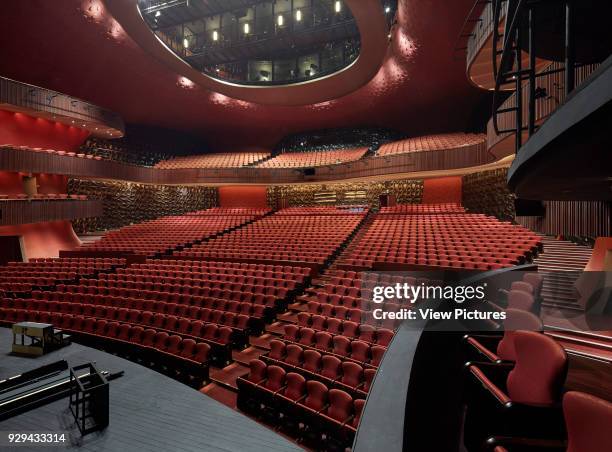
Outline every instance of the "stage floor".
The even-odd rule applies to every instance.
[[[9,355],[13,335],[8,328],[0,328],[0,380],[60,359],[66,359],[71,366],[94,361],[99,369],[112,372],[125,371],[124,376],[110,382],[110,425],[105,431],[81,437],[68,406],[68,397],[0,422],[0,433],[44,431],[65,432],[69,438],[68,444],[61,446],[19,446],[14,449],[20,451],[33,450],[42,451],[76,449],[84,451],[126,452],[139,451],[173,452],[204,451],[303,451],[300,447],[261,425],[205,395],[185,385],[147,368],[115,356],[74,343],[67,347],[38,358],[26,358]]]

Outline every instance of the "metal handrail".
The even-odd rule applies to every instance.
[[[499,100],[499,93],[501,89],[502,79],[505,73],[500,69],[504,67],[510,54],[512,36],[516,31],[518,24],[518,19],[526,0],[516,0],[516,5],[511,20],[509,14],[511,13],[510,2],[513,0],[507,0],[506,24],[504,29],[503,46],[498,68],[497,63],[497,46],[499,38],[499,34],[497,30],[494,31],[494,39],[492,48],[493,50],[492,54],[495,80],[495,86],[493,94],[493,124],[495,132],[499,134],[500,132],[497,119],[497,109],[501,104]],[[501,4],[503,0],[495,0],[496,12],[495,19],[497,19],[501,9]],[[517,83],[521,83],[522,77],[520,73],[516,75],[517,79]],[[519,52],[518,58],[522,58]]]

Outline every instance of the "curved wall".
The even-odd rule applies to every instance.
[[[0,110],[0,144],[11,144],[21,146],[25,146],[47,148],[69,152],[76,152],[89,135],[89,132],[83,129],[40,118],[36,118],[22,113]]]
[[[0,226],[0,236],[21,236],[23,240],[23,247],[22,252],[25,260],[34,258],[45,257],[59,257],[59,250],[69,250],[77,247],[81,243],[74,231],[69,221],[54,221],[12,226]]]

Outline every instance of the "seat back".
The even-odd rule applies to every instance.
[[[536,298],[538,298],[540,294],[543,283],[543,276],[537,273],[529,272],[523,275],[523,281],[530,283],[533,287],[534,291],[533,293]]]
[[[511,284],[511,290],[521,290],[528,293],[533,295],[534,293],[534,289],[533,285],[526,281],[516,281]]]
[[[312,409],[317,411],[322,409],[327,402],[328,388],[322,383],[318,381],[313,380],[309,380],[306,384],[307,395],[304,401],[304,405]]]
[[[292,400],[297,400],[303,396],[305,392],[306,388],[306,382],[305,378],[301,375],[293,372],[286,373],[286,387],[283,393],[284,396]]]
[[[504,335],[498,344],[497,351],[497,355],[502,359],[508,361],[516,361],[516,354],[514,344],[514,340],[515,332],[519,330],[542,332],[543,326],[541,319],[533,313],[527,311],[516,309],[506,309],[506,318],[504,321]]]
[[[355,400],[354,401],[354,417],[352,421],[352,426],[355,428],[359,427],[358,426],[365,402],[365,400],[363,399],[357,399]]]
[[[257,383],[263,380],[266,376],[266,365],[262,360],[254,359],[249,362],[250,371],[247,377],[249,381],[253,383]]]
[[[329,406],[327,410],[327,415],[338,422],[345,422],[350,417],[353,406],[353,400],[351,396],[344,391],[337,389],[331,389],[328,394],[329,402]]]
[[[514,339],[516,354],[516,364],[507,379],[507,391],[511,400],[528,405],[545,406],[553,404],[559,400],[562,388],[567,372],[567,357],[563,348],[553,339],[543,334],[530,331],[516,331]]]
[[[273,391],[278,391],[284,385],[286,372],[282,367],[271,365],[267,367],[266,373],[267,379],[264,385],[268,390]]]
[[[612,435],[610,431],[612,424],[612,403],[594,396],[580,392],[570,391],[565,394],[563,401],[563,407],[568,433],[568,445],[567,452],[596,452],[612,450]]]
[[[532,311],[534,306],[534,300],[533,295],[522,290],[511,290],[508,294],[508,308],[514,309],[518,309],[526,311]]]

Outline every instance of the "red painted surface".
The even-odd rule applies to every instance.
[[[269,148],[287,134],[307,130],[362,125],[394,128],[410,135],[464,130],[471,111],[486,95],[470,85],[465,75],[465,60],[454,56],[453,49],[462,24],[474,0],[399,0],[397,21],[386,58],[377,75],[365,86],[346,96],[319,104],[297,107],[265,106],[237,100],[197,87],[183,87],[178,76],[137,46],[107,12],[101,0],[64,0],[51,2],[5,2],[0,19],[0,74],[82,98],[117,112],[128,122],[196,132],[206,137],[215,149],[230,149],[239,145],[256,145]]]
[[[598,237],[595,242],[592,255],[589,261],[584,270],[585,271],[596,271],[600,272],[605,271],[610,271],[610,268],[606,268],[605,256],[608,252],[612,252],[612,237]],[[608,263],[608,267],[609,265],[612,263]]]
[[[79,245],[80,241],[76,235],[69,221],[57,221],[11,226],[0,226],[0,235],[14,235],[23,237],[24,251],[24,257],[28,259],[40,257],[58,257],[60,250],[65,250],[72,249]]]
[[[38,193],[43,194],[58,194],[67,192],[67,185],[68,177],[66,176],[52,174],[40,173],[35,175],[37,180],[38,189]]]
[[[76,151],[85,140],[89,134],[86,130],[39,118],[35,118],[31,116],[23,114],[0,110],[0,144],[10,144],[34,147],[49,148],[57,150],[70,151]]]
[[[461,204],[462,198],[462,181],[461,177],[448,177],[444,178],[424,179],[423,203],[456,203]]]
[[[223,186],[219,188],[219,203],[221,207],[241,207],[264,208],[268,207],[267,205],[266,186]]]
[[[9,195],[22,194],[24,193],[21,173],[14,172],[0,171],[0,194],[7,194]]]

